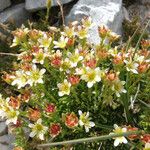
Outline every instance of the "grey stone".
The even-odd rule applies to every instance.
[[[140,2],[145,5],[146,4],[150,5],[150,0],[141,0]]]
[[[99,37],[97,28],[102,24],[105,25],[111,29],[115,32],[121,34],[121,30],[123,17],[122,10],[122,0],[79,0],[74,6],[65,20],[66,22],[66,24],[71,21],[80,20],[84,17],[82,16],[91,16],[91,17],[93,21],[96,25],[91,29],[89,33],[90,35],[89,41],[92,41],[90,42],[96,44],[98,43],[100,39]]]
[[[130,19],[128,10],[124,7],[122,8],[123,12],[123,16],[124,18],[123,19],[130,21],[132,21]]]
[[[131,19],[136,18],[134,17],[139,17],[139,18],[142,24],[143,20],[144,22],[144,26],[143,27],[146,25],[150,18],[150,7],[147,5],[142,5],[138,3],[136,3],[132,5],[130,6],[129,6],[128,10],[130,18]],[[147,30],[150,34],[150,25],[147,29]]]
[[[5,134],[6,132],[7,134],[7,127],[5,123],[6,122],[0,122],[0,136]]]
[[[3,150],[10,150],[8,145],[0,144],[0,149]]]
[[[6,8],[10,6],[11,4],[10,0],[0,0],[0,11],[2,11]]]
[[[10,142],[10,136],[8,135],[2,135],[4,136],[0,136],[0,143],[5,144],[9,144]]]
[[[40,10],[46,8],[46,4],[47,0],[26,0],[26,4],[25,8],[29,11],[33,12],[34,11]],[[74,0],[60,0],[62,4],[66,4]],[[52,5],[50,6],[58,6],[57,1],[58,0],[52,0]]]
[[[22,3],[17,5],[11,7],[11,8],[6,9],[4,12],[0,13],[0,22],[2,23],[6,23],[10,22],[16,24],[14,25],[19,26],[23,23],[30,18],[30,14],[29,12],[25,10],[25,5],[26,4]]]

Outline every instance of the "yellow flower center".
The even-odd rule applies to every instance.
[[[39,132],[43,130],[43,126],[40,124],[36,124],[35,129],[33,130],[39,131]]]
[[[87,74],[88,78],[88,81],[93,81],[95,79],[96,73],[95,72],[91,72]]]

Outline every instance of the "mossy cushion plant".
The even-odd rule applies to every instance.
[[[140,123],[143,110],[149,109],[149,95],[145,92],[149,90],[149,53],[150,41],[142,41],[140,50],[138,45],[134,48],[129,46],[129,42],[126,47],[117,46],[113,48],[112,44],[121,37],[104,26],[100,26],[98,29],[101,40],[99,44],[95,45],[91,44],[88,40],[88,31],[93,24],[90,17],[81,20],[81,23],[77,22],[71,23],[63,29],[52,27],[46,32],[34,29],[24,28],[20,28],[13,32],[14,38],[11,47],[15,47],[20,49],[20,54],[18,54],[18,60],[13,69],[2,75],[3,80],[13,87],[14,93],[6,97],[1,95],[0,100],[0,116],[5,119],[10,131],[15,134],[16,140],[14,150],[31,150],[43,147],[47,145],[39,145],[46,143],[51,143],[47,146],[60,145],[54,149],[70,148],[78,150],[85,149],[95,150],[101,147],[104,149],[145,149],[149,147],[150,134],[148,134],[148,128],[144,128]],[[83,143],[84,144],[76,144],[74,143]],[[85,146],[84,142],[88,142]]]

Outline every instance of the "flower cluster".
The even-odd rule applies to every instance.
[[[14,95],[5,99],[0,96],[0,116],[6,119],[6,124],[18,127],[18,123],[19,121],[19,128],[28,128],[30,132],[29,136],[37,140],[42,140],[49,141],[50,137],[53,140],[56,136],[61,139],[65,139],[69,134],[70,132],[74,134],[92,132],[96,134],[98,126],[101,120],[105,120],[108,116],[103,117],[102,110],[112,107],[114,109],[122,105],[124,108],[126,113],[129,113],[129,102],[130,97],[133,97],[135,102],[138,93],[136,88],[139,83],[142,83],[142,87],[147,84],[142,80],[148,76],[150,64],[150,53],[148,50],[150,46],[149,41],[142,41],[140,48],[137,52],[137,48],[118,46],[113,46],[113,43],[119,40],[120,36],[113,32],[105,26],[99,26],[98,30],[101,40],[99,44],[94,45],[88,41],[89,33],[89,29],[94,25],[92,22],[90,17],[86,17],[80,21],[82,22],[73,22],[61,29],[50,26],[49,31],[42,31],[34,29],[30,29],[23,27],[13,32],[14,38],[11,47],[18,47],[21,52],[18,56],[18,63],[15,64],[13,71],[4,74],[2,78],[17,91]],[[127,140],[124,136],[115,138],[114,146],[118,146],[120,142],[127,144]],[[127,128],[122,128],[116,125],[115,126],[114,133],[123,133],[127,131]],[[98,120],[95,118],[99,115],[102,119]]]

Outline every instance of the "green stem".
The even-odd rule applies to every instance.
[[[91,94],[92,96],[91,88],[88,88],[88,96],[90,103],[91,101]]]
[[[73,95],[78,103],[79,101],[80,103],[79,97],[78,99],[77,93],[75,89],[75,87],[73,87],[72,90]]]
[[[59,142],[50,143],[37,145],[37,147],[41,148],[53,146],[63,145],[70,144],[74,144],[87,142],[100,141],[110,139],[117,137],[121,137],[124,136],[126,137],[130,135],[138,135],[142,133],[142,131],[136,131],[132,132],[134,131],[130,132],[132,131],[123,133],[116,134],[112,134],[106,135],[95,137],[84,138],[72,140]]]
[[[129,110],[129,89],[128,91],[129,83],[129,72],[127,72],[126,81],[126,87],[127,93],[123,95],[122,100],[123,98],[123,103],[125,112],[126,120],[127,122],[131,122],[132,121]]]
[[[150,104],[148,104],[143,101],[138,99],[139,102],[150,109]]]

